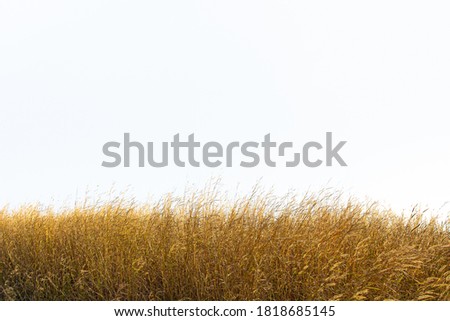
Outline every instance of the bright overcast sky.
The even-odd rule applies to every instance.
[[[448,1],[264,1],[260,0],[196,1],[108,1],[89,0],[69,1],[0,1],[0,204],[18,204],[37,201],[48,203],[69,200],[90,190],[100,192],[110,189],[114,183],[117,190],[127,189],[139,199],[172,191],[182,192],[187,185],[201,186],[211,177],[222,177],[223,190],[235,191],[238,184],[243,192],[256,183],[283,193],[293,188],[300,193],[325,187],[333,187],[359,197],[366,197],[399,208],[409,209],[415,203],[438,209],[450,200],[450,130],[449,121],[450,95],[450,5]],[[124,131],[140,142],[171,141],[176,132],[185,137],[193,132],[200,142],[261,141],[268,132],[276,142],[290,141],[300,144],[313,140],[322,141],[329,130],[339,140],[348,141],[341,153],[349,167],[292,168],[259,166],[251,169],[238,167],[200,168],[170,166],[165,168],[102,168],[104,142],[122,140]]]

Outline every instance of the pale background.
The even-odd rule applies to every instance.
[[[182,192],[187,185],[202,186],[211,177],[222,177],[223,190],[245,192],[259,180],[261,185],[281,193],[294,189],[300,193],[325,187],[334,187],[361,198],[367,197],[398,209],[410,210],[415,203],[448,213],[450,205],[450,145],[449,109],[450,105],[450,3],[446,1],[286,1],[238,0],[216,1],[107,1],[89,0],[67,1],[0,1],[0,205],[15,205],[38,201],[44,203],[72,202],[89,191],[90,196],[107,191],[114,184],[116,190],[127,190],[139,200],[173,191]],[[184,137],[193,132],[201,142],[216,140],[221,142],[259,140],[268,132],[278,142],[292,140],[298,144],[322,138],[326,131],[333,131],[336,139],[349,141],[341,153],[349,167],[291,168],[209,168],[102,168],[102,144],[112,140],[120,141],[124,132],[130,132],[133,139],[141,141],[170,141],[176,132]]]

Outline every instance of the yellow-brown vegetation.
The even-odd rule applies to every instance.
[[[167,197],[155,204],[139,205],[121,200],[112,201],[92,206],[85,205],[58,211],[31,206],[0,211],[0,300],[450,300],[450,238],[449,223],[426,217],[418,210],[407,216],[400,216],[374,205],[370,206],[357,202],[345,202],[331,194],[306,197],[302,199],[280,198],[265,194],[252,195],[231,202],[217,199],[218,195],[202,192],[184,198]]]

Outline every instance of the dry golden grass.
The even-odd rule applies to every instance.
[[[154,205],[135,205],[119,200],[93,206],[86,205],[63,211],[39,210],[37,206],[28,206],[14,211],[0,210],[0,300],[450,300],[450,240],[449,223],[424,218],[418,210],[409,217],[401,217],[385,210],[359,203],[343,202],[333,195],[319,195],[298,200],[287,198],[281,199],[264,194],[254,195],[232,202],[217,200],[217,195],[204,192],[180,199],[168,197]]]

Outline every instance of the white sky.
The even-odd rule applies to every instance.
[[[260,180],[262,185],[283,193],[292,188],[300,193],[325,187],[336,187],[358,197],[368,197],[399,209],[409,209],[415,202],[438,209],[450,200],[450,128],[449,123],[450,93],[450,3],[446,1],[286,1],[238,0],[216,1],[109,1],[89,0],[67,1],[0,1],[0,205],[39,201],[46,203],[70,200],[88,190],[108,191],[114,183],[117,190],[127,189],[139,199],[172,191],[182,192],[187,184],[201,186],[212,176],[221,176],[224,190],[235,191],[238,183],[243,192]],[[323,139],[326,131],[332,131],[336,139],[349,141],[341,152],[349,167],[292,168],[259,166],[255,168],[176,168],[102,168],[102,145],[109,140],[120,141],[125,131],[138,141],[170,141],[177,132],[184,137],[193,132],[201,142],[217,140],[222,142],[260,140],[268,132],[276,142],[291,141],[298,143]]]

